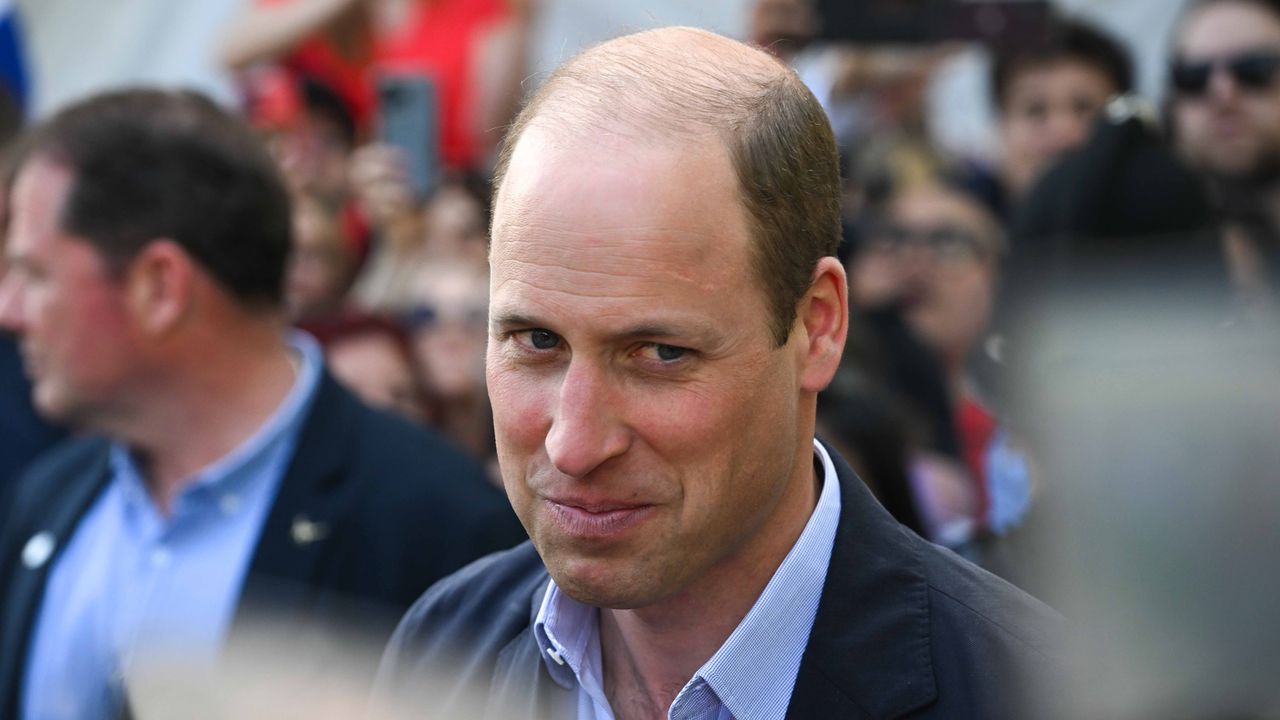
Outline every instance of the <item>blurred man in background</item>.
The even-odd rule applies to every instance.
[[[1197,0],[1189,5],[1178,32],[1170,78],[1173,94],[1170,107],[1175,141],[1183,157],[1210,180],[1219,206],[1229,224],[1225,245],[1233,279],[1246,304],[1256,309],[1275,308],[1273,275],[1280,266],[1280,76],[1280,3],[1269,0]]]
[[[1044,41],[1026,46],[1015,46],[997,53],[992,68],[991,89],[999,120],[1002,157],[997,179],[984,193],[997,214],[1006,219],[1038,178],[1059,156],[1084,142],[1091,124],[1111,96],[1128,92],[1132,86],[1132,63],[1125,47],[1093,26],[1079,20],[1059,20],[1052,24]]]
[[[365,407],[328,377],[315,342],[300,334],[286,336],[282,300],[290,221],[288,195],[272,160],[247,128],[198,95],[128,90],[88,100],[55,116],[36,131],[21,163],[12,195],[13,220],[6,255],[10,268],[0,289],[0,323],[19,335],[39,412],[99,435],[69,442],[43,457],[22,477],[0,537],[0,715],[17,718],[110,718],[120,713],[148,673],[178,664],[211,666],[236,625],[269,615],[302,630],[329,626],[350,599],[395,612],[439,577],[482,553],[514,543],[520,535],[508,509],[480,478],[480,469],[437,437]],[[366,620],[375,636],[386,629],[373,615]]]

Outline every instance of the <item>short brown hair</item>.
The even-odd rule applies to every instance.
[[[533,96],[507,131],[495,171],[495,201],[516,143],[533,120],[554,119],[626,127],[643,133],[698,138],[710,133],[720,137],[729,152],[754,242],[752,264],[772,311],[771,329],[778,346],[786,343],[796,317],[797,303],[809,288],[814,268],[822,257],[835,255],[841,234],[838,157],[831,127],[819,103],[793,71],[762,51],[706,32],[687,28],[668,28],[622,37],[587,50],[560,66]],[[728,42],[737,47],[737,58],[724,57]]]
[[[21,164],[40,158],[62,166],[74,173],[60,218],[63,229],[82,236],[101,253],[111,269],[120,270],[154,239],[168,238],[183,248],[234,298],[246,306],[277,308],[281,303],[286,259],[290,248],[291,226],[290,201],[282,176],[262,142],[242,120],[195,92],[138,88],[113,91],[91,97],[70,106],[38,125],[24,143]]]

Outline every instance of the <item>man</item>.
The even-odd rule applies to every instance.
[[[1280,222],[1280,80],[1280,4],[1271,0],[1194,0],[1189,6],[1178,30],[1170,79],[1172,88],[1171,113],[1175,140],[1182,157],[1211,181],[1230,227],[1224,243],[1233,279],[1247,304],[1256,307],[1275,304],[1270,276],[1280,269],[1280,242],[1276,241]]]
[[[998,118],[1002,160],[997,179],[975,178],[975,186],[988,182],[981,189],[998,215],[1008,220],[1033,184],[1062,154],[1084,143],[1092,124],[1111,97],[1132,89],[1132,62],[1126,49],[1104,32],[1079,20],[1057,20],[1050,28],[1045,40],[1034,45],[1009,47],[997,53],[992,64],[990,86]]]
[[[839,230],[837,151],[819,105],[793,74],[763,52],[702,31],[674,27],[625,37],[587,51],[554,73],[511,129],[499,168],[491,253],[490,336],[487,370],[504,485],[533,542],[476,563],[429,591],[401,625],[384,661],[382,690],[389,698],[429,685],[432,674],[487,699],[490,717],[608,718],[695,717],[1017,717],[1012,700],[1022,679],[1052,658],[1055,614],[1020,592],[906,531],[887,515],[838,456],[814,441],[815,397],[835,373],[847,335],[846,274],[834,256]],[[453,696],[432,689],[428,708],[450,710]]]
[[[16,176],[7,257],[10,268],[0,289],[0,323],[18,334],[38,411],[103,437],[72,440],[42,458],[19,480],[10,514],[0,521],[0,713],[9,718],[112,718],[130,703],[140,677],[182,663],[198,670],[212,663],[237,625],[277,616],[300,636],[328,623],[352,601],[389,609],[405,606],[431,582],[483,553],[515,543],[516,530],[499,498],[489,496],[480,470],[437,438],[363,406],[326,374],[315,341],[283,331],[282,286],[290,229],[288,197],[274,166],[251,132],[207,100],[186,92],[130,91],[100,96],[64,111],[36,130]]]

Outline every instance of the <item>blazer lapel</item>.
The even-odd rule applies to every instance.
[[[543,720],[572,717],[576,714],[576,693],[557,684],[548,673],[533,633],[533,624],[550,580],[549,576],[544,582],[539,583],[531,599],[530,624],[501,650],[496,661],[492,689],[485,715],[486,720]]]
[[[844,461],[829,448],[841,486],[841,517],[824,589],[788,711],[788,718],[833,717],[866,718],[895,718],[931,703],[937,695],[931,656],[928,587],[919,553],[919,541],[887,514]]]
[[[59,477],[50,482],[46,478],[29,477],[24,481],[56,492],[56,497],[40,497],[22,506],[48,513],[43,517],[33,518],[5,533],[15,544],[4,552],[12,564],[7,574],[7,587],[3,588],[4,603],[0,611],[0,684],[4,689],[0,717],[17,717],[26,657],[50,570],[73,535],[78,524],[109,480],[107,442],[90,441],[86,447],[75,449],[76,462],[59,463],[59,468],[76,467],[67,477]]]
[[[325,370],[322,376],[299,436],[297,444],[266,520],[252,560],[241,603],[242,608],[261,603],[284,618],[290,616],[304,604],[319,561],[332,545],[348,506],[343,489],[348,478],[345,470],[352,434],[360,408]]]

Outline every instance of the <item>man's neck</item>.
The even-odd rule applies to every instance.
[[[272,416],[292,388],[297,376],[296,361],[278,333],[261,329],[251,337],[238,337],[236,343],[222,343],[209,348],[156,392],[156,399],[128,430],[118,434],[136,456],[152,499],[167,516],[177,498],[195,478],[197,472],[227,455],[249,438]]]
[[[679,691],[718,650],[747,615],[803,531],[817,503],[820,487],[811,452],[801,453],[783,501],[765,525],[788,528],[786,533],[763,533],[677,595],[647,608],[600,610],[600,637],[604,691],[618,720],[663,719]]]

